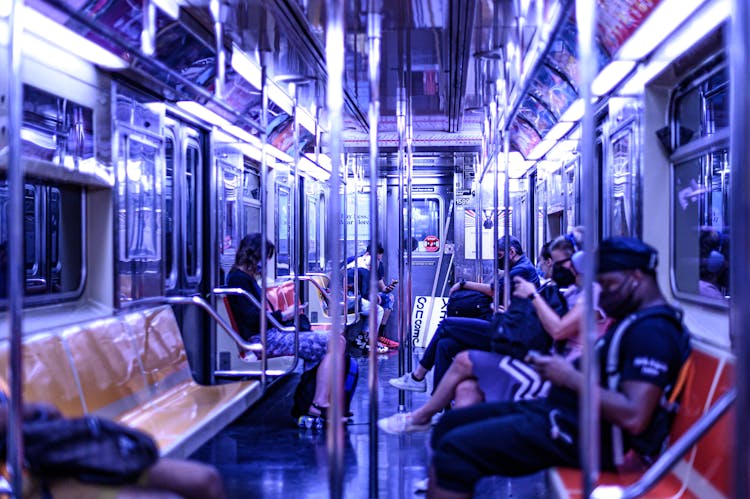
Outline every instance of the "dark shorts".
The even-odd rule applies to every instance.
[[[474,350],[469,350],[469,355],[473,368],[473,373],[477,380],[486,402],[498,402],[524,400],[529,400],[546,396],[550,386],[549,382],[543,380],[533,368],[522,361],[506,355],[490,352]]]

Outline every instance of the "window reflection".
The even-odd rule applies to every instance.
[[[410,214],[406,212],[406,202],[405,200],[404,217],[411,217],[412,223],[412,234],[417,243],[416,253],[433,253],[439,251],[440,243],[440,211],[439,200],[435,198],[412,198],[412,209]],[[410,239],[405,235],[404,241],[408,241]]]

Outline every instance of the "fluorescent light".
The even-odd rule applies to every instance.
[[[23,12],[25,29],[49,43],[65,49],[90,62],[103,67],[114,70],[127,68],[128,64],[125,60],[110,52],[98,45],[50,19],[29,7],[26,7]]]
[[[287,163],[292,163],[294,160],[294,158],[285,152],[270,144],[267,144],[266,149],[267,153],[282,162]]]
[[[575,123],[572,122],[560,121],[545,135],[544,140],[558,140],[565,136]]]
[[[297,117],[299,125],[306,129],[314,135],[316,131],[315,121],[310,113],[304,108],[297,106]]]
[[[572,132],[568,134],[567,139],[572,140],[577,140],[581,139],[582,134],[581,130],[583,129],[579,126],[577,126]]]
[[[268,98],[272,101],[288,114],[291,115],[293,103],[292,99],[273,81],[267,78],[266,85],[266,89],[268,93]]]
[[[304,172],[316,179],[324,182],[328,180],[331,176],[330,172],[326,170],[322,167],[313,161],[306,157],[300,158],[299,167],[300,171]]]
[[[623,45],[617,53],[617,59],[639,60],[645,57],[655,49],[702,4],[705,0],[662,0],[634,33]]]
[[[577,122],[583,117],[584,111],[584,105],[583,100],[579,98],[571,104],[562,116],[560,121]]]
[[[559,161],[546,160],[544,161],[539,161],[537,164],[537,171],[541,170],[544,174],[549,175],[547,174],[553,173],[560,169],[563,164]]]
[[[552,160],[563,160],[568,158],[575,150],[577,148],[578,142],[577,140],[564,140],[556,143],[555,147],[553,148],[546,154],[545,159]]]
[[[635,61],[623,60],[614,60],[607,65],[596,77],[592,83],[592,93],[597,96],[604,96],[626,77],[636,65]]]
[[[640,68],[618,91],[618,95],[629,96],[642,94],[645,85],[664,70],[669,65],[670,61],[664,60],[653,60],[648,64]]]
[[[193,115],[207,122],[225,129],[232,127],[231,123],[217,114],[194,101],[180,101],[176,104],[181,108]]]
[[[730,0],[716,0],[704,8],[700,15],[695,16],[689,21],[678,29],[649,59],[649,63],[642,67],[619,91],[619,95],[635,95],[640,94],[647,83],[664,71],[669,64],[685,52],[699,40],[715,29],[729,18],[731,11]]]
[[[664,53],[663,58],[673,59],[681,55],[699,40],[729,18],[731,14],[731,0],[717,0],[706,7],[700,15],[693,18],[680,29],[677,36],[667,41],[664,47]]]
[[[545,155],[557,142],[553,140],[543,140],[536,145],[532,151],[528,154],[527,159],[530,159],[534,160],[539,159]]]
[[[261,68],[244,53],[245,52],[234,43],[232,48],[231,67],[256,89],[260,89],[262,85],[262,73]]]
[[[155,5],[168,15],[174,20],[177,20],[179,16],[179,4],[174,0],[152,0]]]

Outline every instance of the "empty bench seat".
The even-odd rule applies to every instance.
[[[254,380],[211,386],[199,385],[193,381],[180,331],[170,307],[158,307],[124,314],[68,327],[58,332],[35,334],[25,339],[23,348],[24,366],[24,396],[27,402],[50,402],[59,407],[66,416],[97,414],[145,431],[155,438],[163,455],[186,457],[249,407],[261,394],[260,382]],[[6,341],[0,348],[0,369],[7,373],[8,345]]]
[[[710,497],[714,498],[731,497],[732,431],[731,425],[732,413],[731,409],[717,423],[679,462],[671,472],[643,497],[654,498],[672,497],[678,498]],[[712,406],[717,399],[731,388],[733,381],[733,365],[725,358],[721,358],[694,347],[692,354],[692,364],[681,397],[680,406],[670,434],[670,442],[676,441]],[[583,498],[581,473],[578,469],[558,468],[548,471],[550,487],[557,498]],[[606,472],[601,474],[597,484],[627,486],[642,478],[640,473],[616,473]]]

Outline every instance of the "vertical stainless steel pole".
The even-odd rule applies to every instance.
[[[340,224],[341,186],[342,182],[341,169],[343,122],[342,115],[343,106],[344,50],[345,45],[344,4],[343,0],[327,0],[326,57],[326,66],[328,79],[327,90],[327,107],[330,124],[331,178],[331,202],[329,206],[329,222],[327,238],[332,243],[331,256],[333,265],[332,274],[332,293],[334,297],[342,296],[340,272]],[[331,403],[331,422],[327,430],[327,446],[329,458],[329,494],[332,499],[342,498],[344,437],[343,426],[339,423],[343,416],[343,344],[338,340],[342,331],[340,299],[332,300],[331,314],[334,319],[329,345],[333,358],[330,383]]]
[[[143,12],[142,16],[143,20],[143,26],[141,34],[141,49],[144,54],[151,56],[154,54],[155,50],[156,20],[156,7],[152,0],[143,0]]]
[[[267,346],[267,318],[265,312],[267,308],[267,298],[266,294],[268,270],[267,259],[267,238],[268,232],[267,228],[268,200],[268,163],[267,159],[268,121],[267,61],[263,60],[261,68],[261,152],[261,219],[260,223],[261,241],[261,296],[259,301],[261,305],[260,322],[260,332],[262,348],[261,357],[261,386],[265,391],[267,380],[266,372],[268,363]]]
[[[750,202],[746,194],[750,191],[750,143],[746,136],[750,121],[747,116],[750,111],[750,92],[746,86],[750,78],[750,69],[746,57],[750,47],[750,7],[746,0],[733,0],[730,42],[728,53],[730,58],[730,114],[731,144],[730,148],[731,188],[730,258],[731,296],[730,330],[737,358],[736,373],[737,398],[735,416],[735,438],[734,489],[735,497],[742,499],[750,498],[750,420],[750,333],[750,268],[747,264],[747,257],[750,252],[750,231],[746,222],[750,217]]]
[[[8,138],[9,142],[8,187],[8,291],[10,354],[10,400],[8,416],[8,462],[14,498],[20,498],[22,493],[22,478],[23,444],[21,431],[22,413],[22,382],[23,376],[21,351],[23,328],[24,267],[23,256],[23,204],[24,180],[21,145],[21,134],[23,110],[23,88],[21,68],[21,39],[24,27],[24,0],[12,0],[9,22],[10,29],[8,97]]]
[[[290,234],[293,240],[290,246],[290,269],[293,273],[294,297],[294,325],[295,329],[294,348],[294,365],[297,365],[299,358],[299,343],[300,321],[299,299],[300,283],[299,279],[300,267],[300,242],[304,239],[301,233],[296,231],[296,228],[303,226],[300,219],[299,184],[300,177],[299,175],[300,149],[298,109],[298,92],[299,88],[297,82],[292,81],[289,86],[294,100],[293,105],[294,164],[294,172],[291,193],[293,205],[293,214]]]
[[[368,0],[368,6],[369,78],[370,94],[369,113],[369,167],[370,189],[370,229],[371,253],[370,292],[369,299],[372,305],[378,304],[377,250],[379,241],[378,193],[378,123],[380,115],[380,102],[379,98],[381,50],[381,13],[382,5],[380,0]],[[377,314],[371,310],[369,321],[371,333],[368,378],[369,400],[369,498],[378,498],[378,431],[377,424],[379,407],[378,405],[377,334],[375,330],[377,326]]]
[[[406,226],[404,217],[405,209],[405,124],[405,89],[403,85],[403,72],[399,72],[400,85],[398,90],[397,103],[398,158],[399,183],[398,188],[398,205],[399,239],[403,241],[403,250],[400,255],[399,262],[399,280],[402,285],[399,288],[399,335],[400,347],[398,351],[399,366],[398,373],[401,377],[406,371],[407,342],[411,342],[411,331],[408,326],[407,317],[410,313],[410,307],[406,304],[409,294],[407,290],[406,275],[406,255],[412,253],[412,238],[411,233],[406,231]],[[398,408],[399,412],[405,411],[405,393],[402,389],[398,392]]]
[[[214,23],[216,56],[216,62],[215,93],[216,97],[221,99],[224,93],[226,65],[226,51],[224,45],[224,28],[223,24],[224,20],[224,10],[226,7],[222,4],[222,0],[210,0],[210,8]]]
[[[412,219],[413,201],[412,194],[413,172],[413,95],[412,74],[412,29],[406,29],[406,77],[405,81],[406,103],[406,157],[407,173],[406,184],[407,206],[406,229],[411,239],[413,232]],[[408,252],[406,257],[405,274],[405,286],[406,300],[403,304],[408,306],[410,312],[413,299],[412,266],[413,252]],[[409,341],[406,346],[406,367],[409,373],[413,371],[413,353],[414,347],[413,342]],[[405,314],[406,329],[411,336],[412,328],[411,313]],[[407,19],[411,19],[412,13],[412,2],[406,2]],[[442,240],[439,244],[445,244]]]
[[[594,48],[594,39],[596,16],[596,0],[576,0],[576,15],[578,27],[580,67],[579,71],[580,79],[579,86],[584,105],[584,114],[582,124],[582,140],[581,144],[582,174],[581,178],[584,231],[584,247],[587,251],[584,261],[584,315],[581,321],[581,329],[584,333],[582,364],[585,386],[580,398],[579,421],[584,497],[589,497],[595,485],[599,468],[599,404],[597,388],[599,384],[598,364],[595,354],[596,331],[594,327],[592,286],[594,278],[594,248],[595,214],[596,202],[592,195],[596,191],[594,155],[595,125],[591,86],[597,69],[597,63]]]

